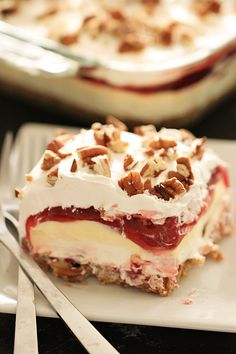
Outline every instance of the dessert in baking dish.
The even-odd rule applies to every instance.
[[[13,84],[22,85],[38,93],[38,97],[42,96],[66,103],[71,107],[77,107],[86,112],[102,115],[112,114],[132,122],[142,121],[158,123],[162,121],[176,123],[181,122],[185,119],[190,120],[215,103],[224,95],[235,87],[236,57],[236,14],[235,1],[229,0],[183,0],[179,1],[167,0],[121,0],[117,1],[77,0],[34,0],[8,1],[0,0],[4,20],[24,28],[37,36],[44,36],[58,41],[82,56],[101,62],[102,66],[91,68],[81,68],[76,78],[47,78],[40,76],[36,79],[21,72],[18,76],[12,72],[12,67],[7,72],[5,67],[0,70],[0,77]]]
[[[23,246],[39,264],[47,268],[56,276],[73,281],[81,281],[88,276],[95,275],[101,283],[112,283],[140,288],[146,291],[167,295],[177,286],[180,278],[190,264],[194,263],[203,264],[207,255],[220,259],[218,242],[223,236],[229,234],[231,230],[229,206],[229,184],[227,167],[214,153],[205,147],[205,138],[197,139],[189,132],[185,130],[161,129],[158,133],[152,125],[135,127],[135,133],[127,133],[125,125],[110,116],[106,125],[95,122],[90,130],[81,130],[78,135],[62,134],[51,141],[39,162],[27,177],[27,183],[23,190],[17,190],[17,194],[20,199],[20,218],[19,229]]]

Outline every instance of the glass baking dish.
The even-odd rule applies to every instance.
[[[178,45],[174,50],[170,49],[167,56],[162,48],[160,58],[155,55],[143,56],[136,53],[127,53],[113,58],[108,48],[101,51],[92,51],[82,45],[74,45],[66,46],[41,34],[36,36],[28,31],[22,23],[11,20],[11,15],[4,17],[0,24],[0,80],[5,88],[16,88],[15,92],[54,104],[58,107],[66,108],[77,113],[82,113],[86,119],[92,119],[96,116],[101,117],[112,114],[131,124],[150,123],[176,126],[190,123],[220,101],[224,97],[236,88],[236,9],[231,0],[226,3],[233,5],[234,12],[230,11],[229,18],[223,20],[222,28],[214,28],[215,32],[204,43],[204,35],[199,45],[185,46],[184,52]],[[170,1],[174,7],[175,1]]]

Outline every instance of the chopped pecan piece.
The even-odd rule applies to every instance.
[[[1,0],[0,3],[0,14],[7,15],[9,15],[17,11],[19,6],[19,2],[16,0]]]
[[[124,177],[119,180],[118,183],[121,189],[127,192],[128,195],[130,196],[138,194],[142,194],[144,190],[144,187],[142,182],[141,177],[139,173],[135,171],[131,171]]]
[[[77,153],[78,153],[80,157],[84,164],[92,165],[95,163],[92,161],[92,157],[93,158],[100,155],[108,155],[109,150],[104,146],[100,145],[97,145],[93,147],[84,147],[77,149]]]
[[[110,147],[112,151],[117,153],[121,153],[125,152],[129,145],[128,142],[126,142],[118,139],[116,140],[112,140],[109,145],[110,145]]]
[[[23,194],[21,189],[17,188],[15,188],[15,197],[18,199],[22,199],[23,198]]]
[[[174,178],[168,179],[166,181],[155,186],[153,188],[151,191],[151,194],[155,195],[159,198],[163,199],[167,201],[176,197],[176,196],[186,192],[186,190],[184,186],[177,178],[173,177]]]
[[[176,159],[177,165],[177,169],[178,173],[179,173],[187,179],[189,179],[193,180],[193,174],[192,172],[190,159],[187,157],[180,157]]]
[[[158,132],[157,131],[155,126],[150,124],[151,125],[143,125],[134,127],[134,133],[141,136],[144,136]]]
[[[125,20],[125,16],[120,10],[116,9],[117,10],[113,10],[109,11],[109,13],[113,19],[121,21]]]
[[[33,176],[29,174],[26,174],[25,177],[27,182],[32,182],[33,180]]]
[[[166,160],[167,159],[172,160],[172,161],[176,160],[177,156],[176,150],[175,148],[171,148],[164,150],[166,149],[163,149],[163,148],[158,151],[159,157],[161,157]]]
[[[126,125],[121,121],[113,116],[109,115],[106,119],[106,123],[112,125],[116,128],[122,131],[127,131],[128,129]]]
[[[187,179],[182,175],[178,172],[176,171],[169,171],[168,174],[168,178],[170,179],[174,177],[178,179],[184,186],[187,192],[189,189],[190,185],[194,184],[193,183],[193,180],[189,179]]]
[[[47,150],[50,150],[54,152],[54,153],[58,153],[58,152],[66,143],[68,141],[72,138],[73,135],[72,134],[64,133],[57,136],[57,137],[50,142],[49,142],[47,146]]]
[[[61,159],[60,158],[57,154],[50,150],[46,150],[44,154],[43,160],[41,165],[41,169],[45,171],[50,169],[54,166],[59,163]]]
[[[193,151],[192,152],[190,156],[191,157],[194,159],[201,160],[205,151],[205,143],[207,139],[205,138],[207,137],[202,137],[204,138],[198,139]]]
[[[150,193],[152,189],[152,184],[151,179],[146,179],[144,183],[144,190],[148,190]]]
[[[59,42],[63,44],[68,46],[73,44],[77,42],[79,37],[79,33],[77,31],[77,33],[61,35],[59,38]]]
[[[73,161],[71,165],[70,172],[74,173],[77,172],[78,168],[78,165],[76,159],[73,159]]]
[[[93,168],[94,172],[100,175],[102,175],[107,177],[111,177],[111,173],[110,166],[108,159],[105,155],[102,155],[92,158],[92,160],[94,163]]]
[[[221,1],[219,0],[200,0],[202,1],[196,0],[194,6],[196,11],[199,16],[206,16],[213,13],[216,14],[220,13],[221,11]]]
[[[150,141],[149,146],[151,148],[155,150],[163,149],[167,149],[175,147],[177,145],[176,141],[172,140],[162,139],[164,138],[158,138],[160,139]]]
[[[58,168],[50,172],[47,176],[47,182],[52,186],[54,186],[58,178]]]
[[[160,173],[166,169],[166,165],[163,159],[159,158],[160,159],[150,159],[143,167],[140,173],[142,177],[157,177]]]
[[[123,166],[126,172],[127,171],[132,169],[137,165],[138,161],[135,160],[132,155],[127,154],[124,159],[124,163]]]
[[[148,149],[144,151],[145,154],[150,157],[153,156],[154,156],[155,152],[153,149]]]
[[[118,50],[120,53],[133,52],[138,52],[143,50],[145,46],[145,43],[139,39],[137,35],[134,33],[129,33],[125,35],[121,41],[120,46],[119,44]]]

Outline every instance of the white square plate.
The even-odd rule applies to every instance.
[[[113,285],[100,285],[94,278],[82,285],[68,284],[60,280],[52,279],[56,284],[81,312],[90,320],[161,326],[220,331],[236,332],[236,283],[235,279],[236,259],[236,237],[229,237],[222,241],[221,245],[225,258],[221,263],[209,259],[203,267],[196,267],[191,270],[188,277],[181,280],[180,288],[174,291],[170,296],[165,298],[130,288],[123,288]],[[1,245],[0,250],[0,312],[14,313],[16,305],[17,285],[17,265],[8,252]],[[236,196],[236,171],[235,167],[236,145],[235,141],[210,140],[209,145],[231,166],[232,200],[235,204]],[[43,316],[55,317],[56,315],[41,295],[37,292],[36,301],[38,315]],[[24,127],[31,134],[39,134],[39,128],[48,132],[48,127],[44,125],[32,125]],[[236,208],[233,208],[234,221],[236,219]],[[190,297],[192,304],[184,304]]]

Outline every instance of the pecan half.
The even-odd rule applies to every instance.
[[[47,176],[47,182],[52,186],[54,186],[58,178],[58,168],[50,172]]]
[[[125,171],[131,170],[132,169],[137,165],[138,161],[135,160],[132,155],[127,154],[124,159],[123,168],[124,166]]]
[[[121,189],[127,192],[128,195],[130,196],[138,194],[142,194],[144,190],[144,187],[142,182],[141,177],[139,173],[135,171],[131,171],[124,177],[119,180],[118,183]]]
[[[149,135],[157,132],[155,126],[150,124],[151,125],[143,125],[134,127],[134,133],[138,135],[143,136]]]
[[[176,196],[186,192],[186,190],[184,186],[177,178],[173,177],[173,178],[167,180],[153,187],[153,188],[151,191],[151,193],[159,198],[163,199],[167,201],[176,197]]]
[[[111,173],[110,166],[108,159],[105,155],[102,155],[92,158],[92,160],[94,163],[93,168],[94,172],[100,175],[102,175],[107,177],[111,177]]]
[[[121,121],[120,120],[113,116],[109,115],[106,119],[106,123],[112,125],[116,128],[122,131],[127,131],[128,129],[128,127]]]
[[[142,177],[157,177],[160,173],[166,169],[166,165],[163,159],[159,158],[160,159],[151,159],[148,161],[146,163],[143,167],[140,173]]]
[[[44,154],[43,159],[41,166],[41,169],[45,171],[49,170],[50,169],[54,166],[59,163],[61,159],[60,158],[57,154],[50,150],[46,150]]]

